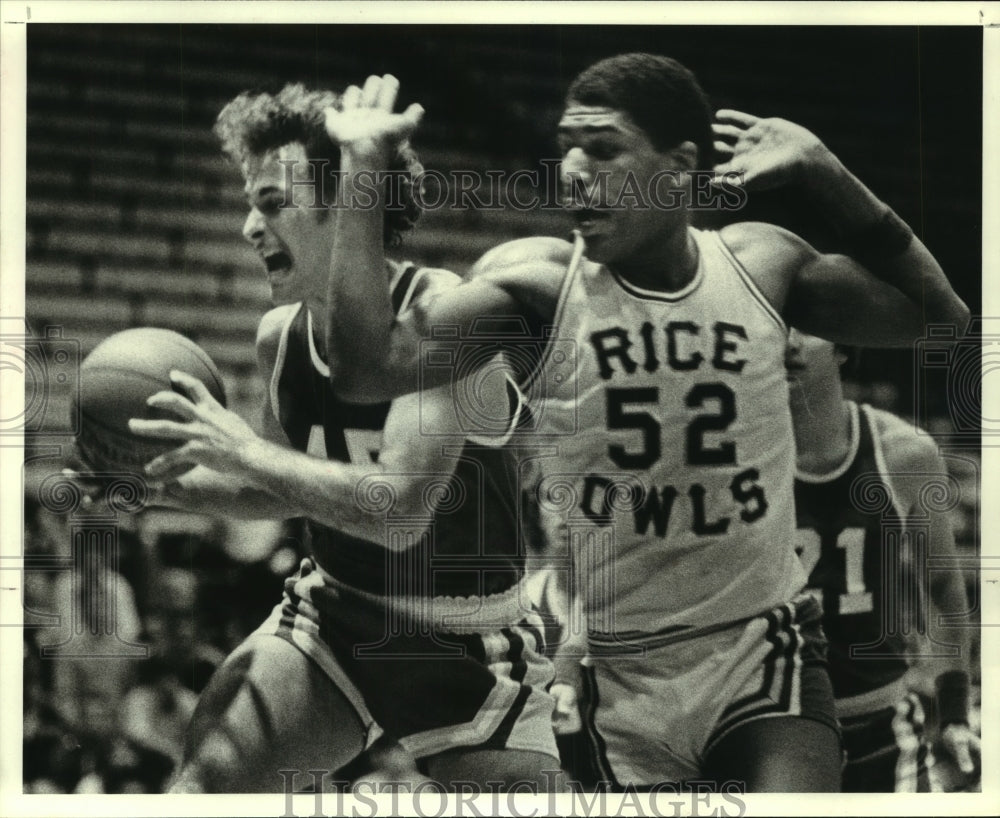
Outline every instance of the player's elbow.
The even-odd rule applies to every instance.
[[[392,552],[404,551],[415,545],[430,529],[436,504],[434,496],[434,487],[415,477],[389,474],[382,472],[365,477],[356,487],[355,498],[361,519],[357,520],[357,528],[364,529],[361,535],[373,542],[379,543]]]
[[[972,317],[971,311],[965,302],[954,293],[952,297],[949,301],[948,316],[945,323],[955,326],[960,333],[966,331]]]
[[[440,487],[421,481],[412,481],[400,487],[393,512],[393,516],[407,521],[406,529],[412,536],[417,537],[423,536],[429,529],[438,504],[437,494],[447,491],[442,479]]]

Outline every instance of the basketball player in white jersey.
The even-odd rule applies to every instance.
[[[365,342],[336,352],[337,389],[352,400],[377,400],[450,378],[450,369],[421,366],[421,342],[447,326],[472,345],[483,316],[518,316],[576,350],[572,356],[548,341],[526,388],[533,398],[537,435],[550,436],[559,454],[541,461],[539,500],[548,508],[551,546],[570,550],[587,619],[589,720],[597,759],[608,782],[641,786],[692,778],[743,782],[748,791],[824,791],[840,787],[840,749],[816,601],[799,595],[807,578],[792,549],[794,453],[784,362],[788,323],[837,340],[878,345],[911,343],[930,320],[964,325],[969,313],[930,254],[900,219],[845,168],[813,134],[794,124],[725,110],[713,126],[711,108],[692,74],[671,59],[633,53],[599,62],[573,80],[558,131],[568,206],[579,228],[574,244],[550,238],[517,240],[487,253],[464,284],[394,315],[377,279],[382,212],[358,207],[341,213],[331,285],[332,330]],[[843,255],[822,255],[794,234],[768,224],[741,222],[714,233],[691,229],[689,209],[668,204],[690,193],[689,173],[710,164],[714,146],[727,159],[717,170],[740,173],[747,191],[795,182],[839,231]],[[385,144],[420,121],[412,109],[402,115],[328,116],[328,131],[341,142],[346,175],[385,167]]]
[[[927,570],[928,560],[947,561],[955,557],[954,537],[945,505],[935,508],[932,488],[954,497],[945,465],[933,440],[893,414],[845,399],[839,372],[848,355],[830,342],[794,330],[790,333],[787,360],[797,456],[796,490],[797,549],[809,575],[809,587],[822,601],[824,631],[829,641],[829,669],[847,757],[842,779],[844,792],[932,792],[931,754],[920,697],[911,689],[918,674],[934,677],[942,743],[964,774],[972,774],[980,743],[969,727],[969,664],[972,634],[967,627],[942,627],[942,616],[961,616],[969,607],[960,570]],[[919,658],[924,653],[941,654],[940,658]]]
[[[287,791],[312,786],[321,771],[334,772],[383,735],[402,744],[439,781],[548,783],[542,771],[559,769],[551,722],[552,701],[544,689],[552,677],[551,664],[541,654],[540,620],[521,606],[523,566],[518,539],[513,478],[502,438],[476,443],[457,422],[449,388],[430,390],[377,406],[356,406],[335,398],[328,369],[326,286],[336,213],[314,203],[332,200],[333,192],[318,189],[322,175],[337,167],[337,147],[324,132],[324,112],[329,106],[358,105],[362,100],[292,85],[277,95],[244,93],[226,105],[215,128],[226,152],[241,167],[251,207],[242,235],[261,257],[277,307],[262,318],[257,339],[258,364],[265,384],[261,434],[215,401],[200,382],[183,373],[171,374],[178,391],[157,393],[148,401],[177,419],[131,421],[134,433],[177,440],[179,446],[146,466],[162,503],[218,515],[308,519],[312,554],[285,584],[285,596],[266,623],[230,656],[203,693],[190,728],[174,792]],[[399,308],[417,293],[455,285],[452,273],[382,263],[381,286]],[[383,243],[395,242],[417,216],[412,197],[404,195],[403,208],[386,221]],[[408,147],[393,148],[390,164],[408,178],[420,166]],[[484,400],[508,403],[505,384],[482,384]]]

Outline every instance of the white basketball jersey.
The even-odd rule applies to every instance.
[[[694,280],[677,292],[644,291],[601,266],[574,257],[560,296],[553,338],[533,385],[537,432],[550,437],[559,454],[539,460],[538,497],[554,547],[570,546],[592,642],[682,637],[759,614],[791,599],[807,581],[794,552],[794,446],[784,362],[787,332],[785,325],[716,232],[692,230],[700,253]],[[575,345],[575,366],[566,366],[569,341]]]

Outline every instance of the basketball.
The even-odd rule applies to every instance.
[[[221,404],[226,405],[225,391],[219,371],[206,352],[191,340],[173,331],[156,328],[135,328],[116,333],[98,344],[81,364],[79,400],[80,428],[78,447],[81,458],[94,471],[119,471],[141,473],[144,465],[157,456],[180,445],[178,441],[140,437],[131,433],[127,425],[130,418],[151,419],[177,419],[172,414],[147,406],[146,400],[157,392],[174,389],[168,374],[173,370],[180,370],[200,380]]]

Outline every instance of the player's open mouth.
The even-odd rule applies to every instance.
[[[283,274],[289,272],[292,266],[292,259],[288,254],[282,251],[278,251],[264,257],[265,266],[269,277],[273,274]]]

